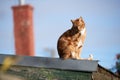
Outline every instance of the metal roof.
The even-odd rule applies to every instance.
[[[70,70],[79,71],[92,72],[97,71],[98,63],[98,61],[96,60],[71,60],[73,59],[62,60],[58,58],[54,58],[42,57],[38,57],[24,56],[20,56],[21,58],[21,60],[15,64],[13,65],[23,66],[38,67],[50,68],[55,69]],[[18,57],[14,55],[8,55],[0,54],[0,64],[3,64],[4,59],[7,57]]]

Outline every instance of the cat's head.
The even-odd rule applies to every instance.
[[[74,19],[76,20],[71,20],[72,23],[74,28],[76,28],[80,31],[84,29],[85,25],[84,21],[83,20],[81,16],[80,18]]]

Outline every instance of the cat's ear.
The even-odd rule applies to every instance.
[[[74,20],[71,20],[72,23],[74,23]]]
[[[84,19],[80,16],[79,20],[82,21]]]

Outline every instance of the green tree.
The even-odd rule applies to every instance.
[[[120,76],[120,53],[116,55],[116,60],[117,58],[116,62],[116,66],[115,64],[116,68],[116,74]]]

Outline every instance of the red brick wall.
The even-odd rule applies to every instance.
[[[12,7],[13,11],[14,25],[14,31],[15,45],[15,50],[17,51],[15,51],[17,55],[21,55],[34,56],[34,45],[33,30],[33,7],[29,5],[23,5],[21,6],[14,6]]]

